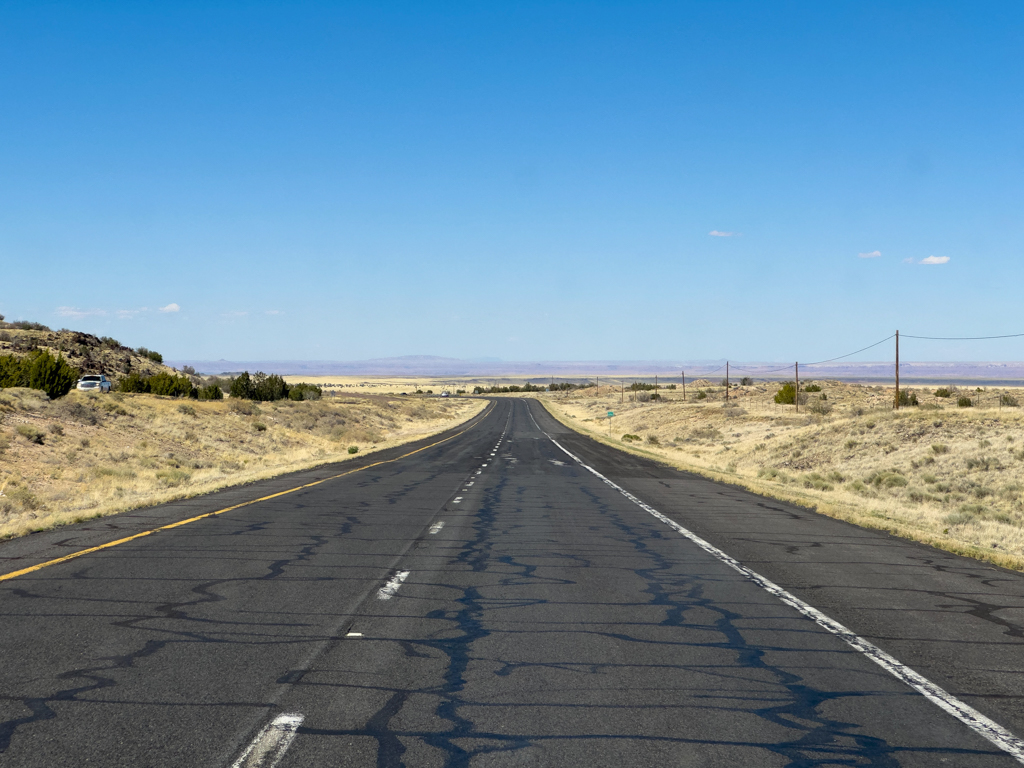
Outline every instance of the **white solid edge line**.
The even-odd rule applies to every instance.
[[[390,600],[397,592],[401,585],[409,575],[410,571],[402,571],[394,575],[378,592],[378,599],[383,600]]]
[[[281,759],[294,739],[297,731],[304,719],[304,715],[296,713],[289,713],[278,716],[264,727],[232,766],[232,768],[273,768]]]
[[[656,510],[595,470],[565,448],[549,435],[547,435],[555,445],[581,466],[632,502],[779,599],[843,640],[887,671],[1020,762],[1024,764],[1024,741],[1005,728],[949,693],[881,649],[773,582],[749,568],[689,530]]]

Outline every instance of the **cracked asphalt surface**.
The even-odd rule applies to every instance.
[[[231,766],[263,726],[282,712],[306,717],[279,766],[1009,766],[1020,764],[844,643],[663,524],[568,458],[547,435],[631,493],[872,642],[1019,736],[1024,732],[1024,576],[824,517],[613,450],[563,428],[534,401],[501,399],[456,437],[405,458],[0,582],[0,765]],[[0,544],[0,574],[357,467],[349,462]],[[364,466],[434,442],[436,438],[359,460]],[[379,589],[400,571],[410,573],[389,599],[379,599]]]

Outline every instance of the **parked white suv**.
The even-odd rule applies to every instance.
[[[102,393],[111,392],[112,384],[104,375],[87,375],[79,379],[75,388],[80,391],[98,391]]]

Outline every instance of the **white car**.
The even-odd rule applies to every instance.
[[[98,391],[102,393],[107,393],[111,391],[112,385],[110,381],[103,375],[87,375],[79,379],[75,388],[80,391]]]

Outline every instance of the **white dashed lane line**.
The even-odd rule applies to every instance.
[[[383,600],[390,600],[397,592],[399,588],[409,575],[410,571],[402,571],[394,575],[378,592],[378,599]]]
[[[272,768],[277,765],[295,738],[296,732],[304,719],[303,714],[290,713],[280,715],[264,727],[236,761],[232,764],[232,768]]]
[[[453,502],[454,504],[458,504],[462,502],[463,497],[459,496],[454,498]]]
[[[443,528],[445,524],[443,520],[435,523],[430,527],[429,532],[431,535],[436,534]]]

